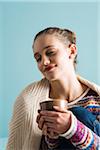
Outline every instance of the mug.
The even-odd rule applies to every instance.
[[[67,109],[67,103],[69,103],[65,100],[61,99],[54,99],[52,100],[44,101],[40,103],[40,110],[45,110],[54,111],[54,110],[53,106],[57,106],[61,109],[65,109],[63,110]]]
[[[53,107],[53,106],[57,106],[61,109],[63,110],[67,110],[67,103],[69,103],[65,100],[61,99],[51,99],[47,101],[40,102],[40,111],[43,110],[41,111],[45,110],[52,111],[56,111]],[[54,132],[50,132],[49,135],[52,139],[58,139],[59,136],[55,133]],[[48,131],[47,134],[48,136]]]

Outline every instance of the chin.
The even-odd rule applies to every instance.
[[[53,76],[51,77],[46,77],[50,82],[54,81],[59,80],[57,77]]]
[[[62,76],[62,74],[60,74],[56,72],[57,73],[47,74],[45,75],[46,79],[50,81],[50,82],[58,80],[61,80]]]

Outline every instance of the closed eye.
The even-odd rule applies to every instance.
[[[40,62],[41,60],[41,58],[36,59],[37,62]]]
[[[50,52],[46,52],[47,57],[48,56],[51,56],[55,54],[55,52],[53,51],[48,51]]]
[[[35,58],[37,62],[41,61],[41,55],[37,55],[39,54],[35,55]]]

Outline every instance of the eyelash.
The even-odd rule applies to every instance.
[[[36,60],[37,62],[41,61],[41,55],[38,59],[37,57]]]
[[[47,56],[50,55],[51,56],[55,53],[52,51],[48,52],[46,54]]]
[[[46,52],[47,57],[48,56],[51,56],[55,54],[55,52],[53,51],[48,51],[50,52]],[[37,59],[36,57],[36,61],[39,62],[41,61],[41,54]]]

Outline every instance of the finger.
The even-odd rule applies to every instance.
[[[52,128],[47,128],[47,133],[51,136],[52,133],[52,136],[58,136],[60,134],[59,130]]]
[[[53,133],[49,132],[51,133],[47,133],[47,136],[51,139],[58,139],[59,135],[60,134],[56,134],[52,132]]]
[[[45,122],[45,126],[46,124],[47,128],[50,128],[55,129],[56,127],[55,128],[56,125],[50,122]]]
[[[61,131],[60,127],[58,126],[55,125],[57,124],[47,123],[49,122],[45,123],[47,127],[47,131],[51,132],[52,131],[58,133],[62,132]]]
[[[70,111],[68,110],[63,108],[63,109],[57,106],[53,106],[53,108],[57,111],[64,113],[66,112],[66,113]]]
[[[50,133],[51,133],[51,131],[57,135],[61,134],[62,132],[55,128],[49,127],[47,127],[47,132]]]
[[[50,130],[47,129],[47,136],[52,139],[53,137],[53,139],[57,139],[59,135],[58,134],[54,132],[52,128],[48,129]]]
[[[39,120],[41,116],[39,114],[36,119],[36,122],[39,123]]]
[[[44,118],[41,116],[38,123],[38,127],[42,130],[44,122]]]
[[[45,116],[43,117],[45,121],[46,122],[55,123],[56,119],[56,117],[51,117]]]
[[[43,135],[47,135],[47,128],[46,124],[44,124],[42,129],[42,133]]]
[[[49,137],[52,138],[56,135],[55,134],[52,130],[49,132]]]
[[[56,117],[58,113],[55,111],[41,111],[40,114],[41,115],[48,117],[47,116],[53,117],[54,115]]]

